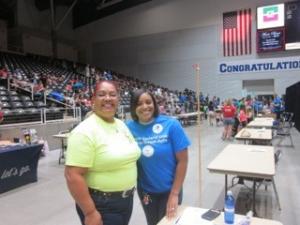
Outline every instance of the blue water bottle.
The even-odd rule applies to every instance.
[[[227,194],[225,198],[224,214],[224,218],[225,224],[234,224],[235,205],[235,200],[231,191],[229,191],[231,190],[227,191]]]

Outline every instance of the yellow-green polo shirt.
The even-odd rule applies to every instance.
[[[124,123],[116,118],[114,123],[107,123],[95,114],[93,114],[78,125],[71,133],[68,139],[68,144],[66,156],[66,165],[80,167],[88,168],[88,172],[85,177],[88,187],[99,190],[109,192],[126,190],[131,188],[136,185],[137,177],[137,171],[136,162],[140,155],[140,150],[132,135]]]

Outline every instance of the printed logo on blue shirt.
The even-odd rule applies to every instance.
[[[151,145],[147,145],[145,146],[144,146],[142,150],[142,154],[146,157],[151,157],[154,153],[154,149]]]
[[[163,126],[160,124],[156,124],[152,127],[152,131],[157,134],[161,133],[163,130]]]

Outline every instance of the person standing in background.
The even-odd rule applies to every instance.
[[[246,127],[248,119],[247,116],[246,112],[246,108],[245,105],[241,105],[240,108],[239,115],[238,113],[239,126],[238,131],[242,129],[240,128],[242,128]]]
[[[208,115],[209,125],[212,126],[213,126],[213,121],[215,117],[214,106],[213,102],[211,101],[209,101],[208,106]]]
[[[44,88],[47,88],[47,75],[44,73],[43,72],[40,76],[40,79],[42,83]]]
[[[81,225],[127,225],[131,216],[133,205],[133,194],[135,189],[137,177],[137,169],[136,162],[140,155],[140,150],[132,135],[124,123],[120,120],[114,117],[119,103],[119,95],[117,85],[111,81],[100,81],[96,86],[92,100],[92,104],[93,114],[86,119],[73,129],[68,139],[68,144],[66,158],[65,177],[70,192],[76,203],[76,209],[81,221]]]
[[[282,110],[282,102],[281,98],[277,95],[275,95],[274,98],[273,103],[272,101],[273,111],[276,115],[276,120],[279,120],[283,111]]]
[[[2,110],[2,103],[0,100],[0,125],[4,119],[4,112]],[[2,137],[2,136],[1,132],[0,135],[0,141]]]
[[[250,123],[253,119],[253,115],[254,117],[253,112],[253,111],[251,107],[248,107],[246,111],[247,119],[247,123]]]
[[[222,111],[223,113],[223,117],[224,129],[222,137],[223,140],[232,138],[231,137],[232,129],[234,122],[235,115],[236,113],[236,109],[233,105],[231,99],[227,99],[225,102],[225,106],[224,104]]]
[[[127,124],[134,137],[140,146],[142,153],[141,157],[138,161],[138,192],[146,217],[148,225],[156,225],[164,216],[171,217],[175,217],[178,206],[182,201],[182,187],[186,172],[188,160],[188,154],[187,149],[190,144],[190,142],[178,120],[165,115],[160,115],[158,107],[155,98],[150,92],[141,89],[134,92],[131,98],[131,103],[130,107],[132,119]]]

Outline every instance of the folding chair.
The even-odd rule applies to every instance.
[[[275,182],[274,177],[271,179],[253,178],[246,177],[240,176],[236,176],[232,178],[232,184],[231,188],[237,185],[237,184],[241,184],[248,188],[250,190],[252,190],[252,187],[246,185],[245,182],[245,181],[254,182],[255,180],[256,185],[255,190],[257,190],[262,186],[260,185],[265,185],[265,189],[267,192],[267,189],[268,185],[272,184],[274,191],[276,199],[278,205],[278,209],[281,210],[281,206]],[[281,150],[277,150],[274,154],[275,166],[277,166],[280,158],[281,158],[282,154],[282,152]],[[235,180],[239,180],[236,182],[235,184]]]
[[[280,126],[276,129],[275,136],[275,138],[278,137],[280,138],[279,143],[278,141],[277,146],[282,146],[281,144],[283,140],[287,137],[289,137],[290,141],[290,145],[287,145],[287,147],[293,147],[294,149],[294,145],[293,140],[291,134],[291,130],[294,125],[293,120],[293,113],[285,113],[283,117],[283,121],[282,121]]]

